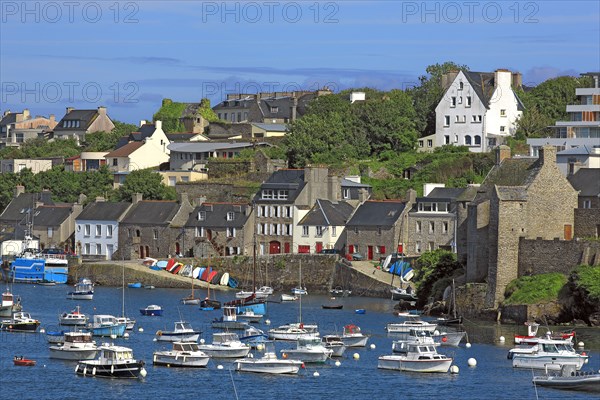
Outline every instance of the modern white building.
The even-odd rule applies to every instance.
[[[133,204],[126,202],[122,202],[116,203],[101,201],[88,204],[75,220],[76,225],[75,234],[75,246],[77,254],[81,255],[83,259],[107,260],[111,260],[113,253],[117,250],[119,237],[118,232],[119,223]]]
[[[547,143],[556,146],[558,153],[574,148],[585,147],[592,149],[600,145],[600,72],[591,72],[582,75],[592,77],[594,81],[594,86],[590,88],[576,88],[576,95],[579,103],[572,105],[567,105],[566,110],[569,115],[569,121],[557,121],[553,128],[553,137],[543,138],[535,138],[527,139],[527,142],[530,147],[530,155],[534,157],[538,157],[540,148]]]
[[[513,90],[521,86],[521,74],[502,69],[492,72],[453,71],[442,76],[442,85],[445,90],[444,96],[436,108],[436,129],[434,147],[440,147],[444,145],[466,146],[473,152],[487,152],[496,147],[505,143],[506,138],[514,135],[516,129],[515,123],[522,114],[524,107],[521,101]]]

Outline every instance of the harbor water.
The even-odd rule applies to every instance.
[[[340,333],[344,325],[354,323],[370,336],[367,348],[348,348],[338,367],[333,359],[324,364],[309,364],[296,376],[275,376],[237,372],[232,369],[232,361],[212,359],[206,369],[183,369],[152,366],[152,353],[156,350],[170,348],[170,344],[153,341],[157,330],[172,330],[174,322],[182,319],[203,331],[202,338],[210,343],[212,331],[210,322],[221,315],[221,310],[202,311],[196,306],[182,305],[179,300],[189,294],[189,289],[135,289],[125,288],[125,314],[138,320],[128,339],[95,338],[97,343],[112,342],[132,348],[136,358],[145,360],[148,375],[142,380],[117,380],[76,376],[74,371],[76,363],[50,359],[45,334],[0,332],[0,399],[181,399],[185,398],[236,399],[361,399],[429,399],[434,398],[471,400],[490,399],[590,399],[596,396],[577,392],[533,388],[531,370],[515,370],[507,356],[514,333],[525,333],[525,326],[495,325],[468,320],[466,327],[471,347],[439,347],[438,351],[454,358],[453,364],[459,367],[459,374],[423,374],[381,370],[377,368],[377,357],[391,353],[392,339],[384,329],[387,323],[400,320],[392,314],[394,302],[390,300],[358,297],[339,298],[335,301],[344,305],[342,310],[322,309],[322,305],[330,301],[329,297],[309,294],[302,299],[302,322],[317,323],[321,334]],[[105,314],[122,315],[122,289],[114,287],[96,287],[93,301],[75,301],[67,299],[67,292],[72,289],[67,285],[47,286],[16,284],[11,288],[14,294],[21,297],[24,309],[41,322],[41,327],[47,331],[66,329],[58,326],[58,315],[79,306],[84,314]],[[300,302],[277,303],[280,293],[276,293],[268,306],[269,327],[263,322],[257,325],[263,330],[299,320]],[[590,358],[584,370],[600,370],[600,329],[578,328],[576,342],[583,341]],[[139,310],[151,304],[161,305],[165,313],[160,317],[142,316]],[[13,367],[13,356],[22,356],[38,361],[35,367]],[[219,300],[226,301],[234,298],[234,292],[211,291]],[[295,344],[288,342],[276,342],[276,350],[291,348]],[[476,358],[477,366],[469,367],[468,358]],[[195,290],[197,296],[206,296],[205,290]],[[355,309],[365,309],[365,314],[356,314]],[[507,338],[503,344],[497,340],[500,336]]]

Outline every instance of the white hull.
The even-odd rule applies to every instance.
[[[433,333],[438,325],[434,324],[412,325],[407,325],[399,323],[389,323],[386,328],[388,333],[397,333],[408,334],[412,330],[419,332],[423,331]]]
[[[75,300],[93,300],[93,294],[81,294],[69,293],[67,297],[68,299]]]
[[[332,356],[332,350],[328,349],[324,349],[327,351],[317,351],[303,350],[291,349],[289,350],[282,350],[281,352],[284,359],[296,360],[301,361],[307,363],[322,363]]]
[[[199,345],[198,348],[205,353],[211,357],[220,358],[242,358],[247,356],[250,350],[249,346],[237,348],[233,348],[224,346],[206,345]]]
[[[575,365],[577,370],[581,369],[587,357],[578,355],[546,355],[524,354],[514,354],[513,359],[513,367],[518,368],[537,369],[557,371],[561,370],[562,365],[567,364]]]
[[[206,367],[211,357],[205,356],[195,356],[188,354],[175,353],[170,351],[165,352],[155,352],[153,356],[153,363],[156,365],[163,365],[173,367],[188,367],[201,368]]]
[[[440,343],[441,346],[447,346],[458,347],[461,341],[466,334],[466,332],[450,332],[446,333],[442,333],[438,335],[431,335],[436,343]]]
[[[200,334],[198,333],[172,334],[163,332],[161,336],[157,335],[156,337],[157,341],[174,342],[178,341],[187,342],[197,342],[199,338]]]
[[[324,343],[325,347],[332,350],[333,352],[330,357],[342,357],[347,347],[346,345],[342,344],[328,344]]]
[[[297,374],[302,366],[302,362],[294,360],[272,360],[250,359],[245,359],[241,360],[236,360],[234,363],[236,371],[260,373],[281,374]]]
[[[364,335],[362,336],[342,336],[341,339],[344,344],[348,347],[365,347],[368,341],[369,337]]]
[[[319,333],[312,332],[296,333],[279,332],[269,331],[269,338],[272,339],[278,340],[295,341],[299,339],[308,339],[315,338],[319,337]]]
[[[299,298],[297,296],[285,294],[281,294],[281,301],[295,301]]]
[[[52,346],[49,348],[50,352],[50,358],[66,360],[78,361],[83,360],[91,360],[95,358],[98,352],[98,348],[88,349],[72,349],[68,350],[66,349],[62,349],[59,347]]]
[[[447,358],[439,360],[407,360],[405,356],[388,355],[379,357],[378,362],[378,368],[392,370],[416,372],[439,373],[447,373],[452,363],[452,358]]]

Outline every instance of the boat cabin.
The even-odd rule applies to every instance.
[[[215,344],[219,344],[237,341],[239,341],[239,337],[237,334],[229,332],[221,332],[217,333],[213,333],[213,343]]]
[[[82,332],[66,332],[64,335],[64,342],[77,343],[92,343],[92,333]]]
[[[115,317],[111,315],[94,315],[93,320],[93,326],[97,327],[104,326],[109,326],[116,325],[117,323],[116,317]]]
[[[100,354],[100,359],[105,361],[109,363],[113,363],[122,361],[131,360],[133,359],[133,353],[131,349],[125,347],[117,346],[111,346],[107,347],[102,347]]]
[[[193,328],[192,328],[190,323],[188,322],[181,321],[179,322],[175,322],[175,331],[193,331]]]
[[[173,345],[173,351],[191,352],[195,352],[199,351],[198,344],[194,342],[174,342]]]

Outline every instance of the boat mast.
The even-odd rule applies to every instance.
[[[124,271],[125,267],[124,262],[124,258],[123,256],[122,263],[122,317],[125,317],[125,308],[124,306],[125,292],[124,288],[125,286]]]
[[[456,318],[457,318],[456,302],[455,291],[455,282],[453,278],[452,281],[452,305],[453,317]]]
[[[301,327],[302,325],[302,293],[301,291],[302,287],[302,283],[301,279],[302,275],[301,270],[301,260],[299,260],[299,286],[300,290],[299,295],[299,323]]]
[[[256,291],[256,262],[257,252],[256,231],[256,223],[254,224],[253,243],[253,292],[255,295]],[[253,207],[254,209],[254,205],[253,203]],[[252,211],[255,212],[255,210]]]

